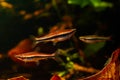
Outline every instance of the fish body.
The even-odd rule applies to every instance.
[[[58,30],[54,32],[52,32],[44,36],[40,37],[35,37],[35,44],[37,44],[41,42],[50,42],[51,41],[55,44],[58,42],[67,40],[68,39],[75,33],[76,29],[67,29],[63,30]]]
[[[16,55],[14,56],[21,61],[26,62],[24,63],[36,62],[34,63],[39,64],[40,59],[41,60],[45,60],[50,58],[55,59],[57,55],[57,53],[48,54],[44,53],[39,53],[41,52],[32,51],[34,52],[29,52]]]
[[[80,36],[79,39],[84,42],[87,43],[93,43],[106,41],[111,39],[111,37],[109,36],[107,37],[94,35],[89,35],[85,36]]]

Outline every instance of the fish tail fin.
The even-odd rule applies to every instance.
[[[110,35],[112,36],[109,36],[108,41],[110,41],[113,45],[115,42],[114,36]]]
[[[110,40],[112,39],[112,36],[108,36],[107,39]]]
[[[57,43],[57,41],[51,41],[53,42],[53,46],[55,46]]]
[[[114,39],[113,41],[114,37],[112,35],[110,36],[108,36],[108,41],[110,41],[114,42]]]
[[[35,36],[34,35],[30,35],[30,38],[33,42],[32,48],[33,47],[34,49],[39,42],[35,40]]]
[[[56,55],[54,56],[59,56],[61,53],[62,52],[58,49],[59,50],[56,50],[54,54]]]
[[[58,62],[63,62],[63,60],[58,56],[62,53],[58,50],[54,53],[55,55],[54,59]]]
[[[36,64],[38,67],[40,63],[39,59],[37,62],[36,60]]]
[[[109,35],[109,40],[112,40],[113,38],[112,34],[110,37]]]

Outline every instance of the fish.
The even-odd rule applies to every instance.
[[[86,43],[92,43],[103,42],[109,40],[111,40],[111,36],[106,36],[108,37],[103,36],[93,35],[88,35],[84,36],[80,36],[79,39],[82,41]]]
[[[54,45],[58,42],[64,41],[68,39],[73,36],[74,32],[75,34],[76,29],[66,29],[62,30],[58,30],[50,33],[44,36],[39,37],[35,37],[34,39],[35,41],[35,45],[36,45],[41,42],[53,42]]]
[[[58,57],[59,52],[55,52],[51,54],[43,53],[35,51],[30,52],[19,54],[14,56],[21,61],[25,62],[26,63],[35,62],[38,66],[39,64],[40,59],[41,60],[52,59],[56,59],[57,55]]]

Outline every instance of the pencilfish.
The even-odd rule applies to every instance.
[[[35,44],[37,44],[41,42],[48,42],[52,41],[54,45],[55,44],[58,42],[63,41],[64,41],[68,39],[75,33],[76,29],[66,29],[62,30],[58,30],[54,32],[52,32],[44,36],[40,37],[35,37]]]
[[[26,62],[24,63],[36,62],[34,63],[39,64],[39,61],[42,60],[51,59],[49,58],[54,59],[55,59],[58,53],[56,52],[51,54],[43,53],[35,51],[31,52],[29,52],[16,55],[14,56],[21,61]]]
[[[111,36],[106,37],[104,36],[91,35],[86,35],[88,36],[80,36],[79,39],[84,42],[87,43],[93,43],[100,42],[104,41],[111,40]]]

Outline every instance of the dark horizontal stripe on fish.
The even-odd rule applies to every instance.
[[[87,38],[89,39],[85,38],[83,39],[86,40],[107,40],[109,38]]]
[[[27,57],[29,56],[25,57],[17,57],[20,58],[24,59],[29,58],[45,58],[52,57],[56,57],[53,55],[48,56],[50,55],[46,56],[31,56]]]
[[[21,57],[21,59],[28,59],[39,58],[47,58],[56,57],[54,56],[34,56],[30,57]]]

